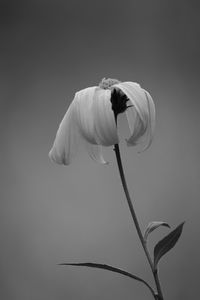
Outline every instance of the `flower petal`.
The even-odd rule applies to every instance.
[[[104,164],[108,164],[108,162],[104,160],[102,153],[102,146],[100,145],[95,145],[91,144],[86,141],[85,140],[85,145],[89,155],[93,160],[99,163]]]
[[[85,143],[89,155],[96,161],[103,164],[107,163],[103,158],[100,145],[108,146],[112,145],[118,141],[117,130],[111,105],[110,98],[111,93],[110,90],[104,90],[98,87],[89,87],[76,93],[74,98],[59,126],[53,146],[49,154],[49,156],[55,163],[68,165],[77,152],[80,143]]]
[[[152,98],[148,91],[144,90],[145,92],[148,103],[149,115],[149,124],[147,134],[148,142],[145,148],[144,149],[144,150],[148,148],[151,144],[152,142],[155,129],[155,106]]]
[[[110,99],[111,95],[111,91],[109,90],[102,89],[98,87],[91,87],[80,91],[76,93],[75,104],[77,123],[81,134],[85,140],[92,144],[97,145],[109,146],[114,144],[118,142],[118,138],[116,125]]]
[[[57,132],[55,140],[52,148],[49,153],[49,155],[50,159],[58,164],[62,164],[67,165],[71,162],[72,156],[73,158],[76,153],[78,148],[78,143],[80,142],[80,138],[74,117],[74,103],[72,102],[67,111],[61,123]]]
[[[126,112],[127,117],[131,133],[131,137],[127,141],[127,146],[133,146],[139,143],[145,142],[146,145],[143,149],[143,151],[149,147],[152,141],[155,125],[155,108],[154,103],[149,93],[139,86],[141,85],[134,82],[123,82],[112,86],[119,88],[130,100],[133,107],[129,108]]]
[[[102,88],[97,88],[95,92],[94,98],[93,105],[92,113],[94,117],[94,130],[96,138],[97,143],[104,146],[110,146],[115,144],[118,143],[118,139],[117,128],[115,120],[114,113],[112,109],[112,105],[110,100],[111,96],[111,91],[107,89],[108,90],[100,89]]]
[[[131,136],[127,141],[127,145],[130,146],[134,146],[142,142],[146,129],[142,121],[134,107],[130,107],[130,108],[126,110],[126,114],[129,126],[131,132]]]
[[[76,93],[74,101],[75,112],[77,125],[79,129],[80,133],[84,139],[86,139],[89,143],[93,144],[97,144],[96,138],[94,132],[94,118],[92,110],[96,88],[97,87],[91,87],[81,90]]]

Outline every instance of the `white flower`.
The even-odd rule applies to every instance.
[[[140,85],[134,82],[120,82],[116,80],[107,79],[103,79],[99,86],[89,87],[77,92],[64,117],[60,125],[52,148],[49,154],[50,158],[57,163],[67,165],[71,162],[72,157],[75,155],[80,143],[84,142],[90,156],[95,160],[101,163],[106,163],[102,155],[102,150],[101,146],[110,146],[119,143],[117,131],[117,115],[122,112],[126,113],[131,135],[127,141],[127,146],[133,146],[141,143],[145,144],[143,150],[147,149],[150,145],[152,141],[155,124],[155,110],[154,103],[149,93],[143,89]],[[130,104],[127,107],[128,100]]]

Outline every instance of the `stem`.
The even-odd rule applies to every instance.
[[[158,273],[157,269],[155,269],[153,274],[157,289],[158,293],[158,300],[164,300],[161,287],[158,275]]]
[[[155,282],[158,294],[156,295],[155,293],[154,296],[155,300],[164,300],[159,279],[157,270],[154,269],[154,265],[149,252],[146,246],[140,227],[131,199],[128,189],[125,177],[122,163],[121,158],[119,146],[120,145],[116,144],[114,146],[114,150],[115,152],[119,170],[120,175],[123,187],[126,197],[127,201],[136,229],[137,232],[144,251],[146,256],[152,272],[154,277]]]

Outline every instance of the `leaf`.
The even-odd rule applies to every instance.
[[[64,265],[79,266],[83,266],[92,268],[96,268],[108,270],[114,272],[119,273],[132,278],[136,280],[141,281],[143,282],[144,281],[140,278],[130,273],[123,270],[109,265],[96,263],[62,263],[58,265]]]
[[[87,262],[89,263],[62,263],[58,265],[69,266],[82,266],[86,267],[102,269],[117,273],[118,273],[136,280],[141,282],[145,284],[150,290],[153,295],[154,295],[154,292],[150,285],[144,280],[141,278],[128,272],[123,270],[119,268],[114,267],[109,265],[96,263],[91,263]]]
[[[147,239],[147,238],[149,234],[157,228],[161,226],[164,226],[170,228],[169,224],[165,222],[159,221],[153,221],[155,222],[150,222],[147,227],[144,233],[144,239],[146,243]]]
[[[157,265],[161,257],[163,256],[170,250],[174,247],[180,237],[180,236],[182,232],[183,226],[185,222],[183,222],[166,236],[161,240],[157,243],[154,249],[154,267],[156,270],[157,266]]]

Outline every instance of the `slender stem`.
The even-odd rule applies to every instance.
[[[117,143],[114,147],[114,152],[115,150],[118,165],[122,183],[127,200],[132,217],[135,224],[136,229],[140,240],[151,268],[152,272],[154,271],[153,264],[153,263],[150,256],[144,241],[143,237],[136,214],[134,210],[130,195],[128,190],[122,164],[121,160],[120,149],[119,151],[119,146]]]
[[[158,270],[157,269],[153,271],[155,272],[153,273],[155,282],[156,284],[157,289],[158,293],[158,300],[164,300],[161,287],[158,275]]]
[[[122,183],[126,197],[129,208],[139,237],[141,243],[146,256],[152,272],[154,277],[155,282],[158,294],[159,295],[154,294],[154,296],[155,300],[164,300],[160,284],[157,270],[154,269],[154,265],[149,252],[146,246],[140,227],[131,199],[128,189],[125,177],[122,163],[121,158],[119,146],[120,145],[116,144],[114,146],[114,150],[115,152],[119,170],[120,175]]]

